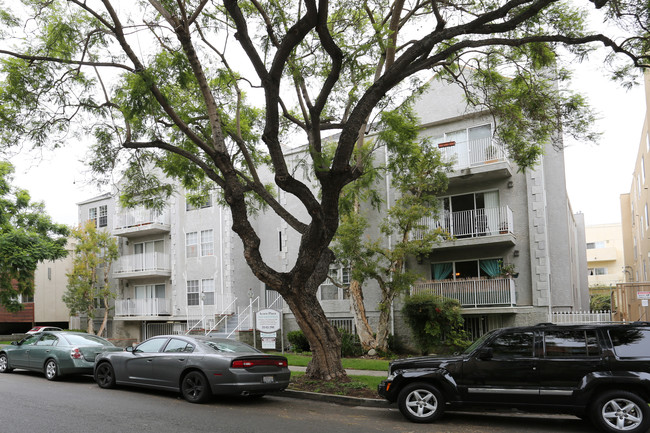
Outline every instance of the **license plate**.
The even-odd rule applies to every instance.
[[[263,378],[262,382],[265,383],[274,383],[275,381],[273,376],[263,376]]]

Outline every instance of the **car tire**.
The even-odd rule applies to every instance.
[[[109,362],[101,362],[96,368],[94,374],[94,378],[99,387],[105,389],[110,389],[115,387],[116,383],[115,375],[114,370],[112,366]]]
[[[55,360],[53,359],[48,359],[45,364],[44,369],[44,373],[47,380],[53,381],[57,379],[59,371],[58,366]]]
[[[434,386],[427,383],[420,382],[413,383],[403,388],[398,395],[398,406],[401,413],[410,421],[420,423],[432,422],[440,418],[444,412],[445,401],[441,392]]]
[[[6,353],[1,353],[0,356],[0,373],[8,373],[12,371],[13,370],[9,365],[8,357],[7,357]]]
[[[596,399],[591,407],[591,414],[594,424],[604,431],[615,433],[623,432],[628,433],[646,433],[650,428],[650,409],[647,402],[636,394],[628,391],[610,391],[602,394]]]
[[[188,402],[195,403],[202,403],[210,399],[211,393],[207,379],[204,374],[198,371],[191,371],[184,375],[181,381],[181,392],[183,396]]]

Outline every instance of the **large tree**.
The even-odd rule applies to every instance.
[[[498,131],[514,160],[526,167],[539,157],[542,143],[561,128],[582,137],[587,133],[582,99],[560,91],[546,80],[558,62],[554,53],[562,49],[581,58],[592,46],[603,45],[622,55],[628,66],[646,65],[648,5],[640,1],[575,0],[575,4],[554,0],[498,0],[455,2],[432,0],[354,1],[336,0],[154,0],[131,2],[104,0],[23,0],[24,8],[17,13],[16,0],[0,11],[3,86],[0,90],[0,115],[3,143],[64,144],[74,127],[85,127],[95,137],[93,170],[101,172],[124,167],[133,185],[125,192],[152,206],[171,190],[143,169],[152,162],[193,190],[218,185],[233,216],[233,229],[242,240],[245,258],[254,275],[284,296],[311,345],[314,356],[306,374],[330,379],[342,375],[338,335],[328,322],[316,296],[317,287],[325,279],[333,256],[329,246],[339,224],[339,196],[342,189],[361,175],[363,163],[351,158],[358,141],[372,128],[375,113],[396,103],[417,77],[436,75],[463,83],[466,66],[472,66],[474,83],[464,83],[469,101],[493,108],[500,121]],[[263,258],[250,207],[261,203],[277,214],[302,237],[295,262],[286,273],[273,269]],[[316,174],[315,187],[294,176],[283,155],[284,144],[302,143]],[[616,40],[586,28],[585,12],[600,7],[610,21],[621,26],[622,36]],[[278,187],[304,207],[301,219],[287,210],[273,194]],[[334,159],[323,158],[323,136],[338,132]],[[268,188],[259,167],[270,166],[277,188]],[[561,81],[568,77],[560,67],[554,75]]]
[[[19,311],[24,307],[19,301],[18,295],[29,297],[34,295],[34,273],[39,262],[61,259],[67,255],[66,244],[67,226],[53,223],[50,217],[45,213],[44,204],[32,202],[29,193],[25,190],[12,186],[14,168],[8,161],[0,161],[0,304],[11,312]]]

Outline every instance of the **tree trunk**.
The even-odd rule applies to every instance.
[[[105,304],[103,320],[99,330],[98,329],[97,335],[101,336],[105,329],[107,324],[109,312],[109,306],[108,301],[109,303],[109,298],[108,296],[104,296],[104,306]]]
[[[87,327],[87,331],[85,331],[89,334],[93,334],[94,336],[94,318],[89,315],[88,314],[87,321],[88,319]]]
[[[362,286],[358,280],[352,280],[349,286],[350,304],[354,314],[356,330],[360,340],[360,342],[365,352],[376,348],[377,343],[373,335],[373,331],[368,321],[365,309]]]
[[[294,290],[294,295],[285,298],[295,316],[297,322],[310,344],[312,355],[312,359],[307,367],[306,374],[309,378],[329,381],[346,376],[346,374],[342,367],[341,360],[341,345],[339,333],[328,321],[324,312],[315,294],[306,290]]]
[[[390,334],[389,323],[390,325],[390,316],[391,316],[389,307],[390,303],[388,303],[385,308],[381,308],[380,311],[379,320],[377,328],[376,345],[376,349],[387,353],[389,349],[388,344],[388,338]]]

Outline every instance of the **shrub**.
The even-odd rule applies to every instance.
[[[287,338],[292,347],[292,350],[297,353],[306,352],[310,352],[310,345],[307,339],[304,334],[300,329],[296,331],[292,331],[287,334]]]
[[[462,350],[470,344],[469,336],[463,328],[464,322],[461,313],[461,306],[457,300],[431,295],[415,295],[407,298],[402,310],[407,323],[412,330],[416,346],[425,354],[429,353],[433,347],[441,345],[453,350]]]
[[[341,357],[355,357],[363,355],[364,352],[359,339],[358,335],[350,333],[344,329],[339,328],[339,332],[341,337]]]

